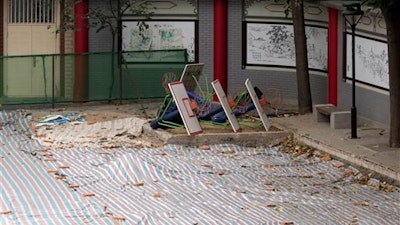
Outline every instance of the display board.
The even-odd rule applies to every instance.
[[[122,51],[126,52],[129,51],[141,51],[183,49],[187,49],[188,58],[188,62],[195,62],[196,58],[195,33],[196,21],[153,21],[155,20],[147,21],[134,21],[130,20],[122,22]],[[125,60],[128,62],[134,61],[134,55],[124,55]]]
[[[270,125],[270,124],[265,112],[261,106],[259,102],[259,100],[254,90],[254,88],[250,80],[248,79],[246,79],[245,84],[246,87],[248,92],[249,93],[259,115],[263,125],[266,131],[269,131]]]
[[[186,89],[188,91],[194,92],[196,89],[197,85],[197,81],[198,81],[200,76],[201,76],[204,65],[204,63],[198,63],[194,64],[186,64],[181,76],[180,81],[183,82]]]
[[[196,115],[193,111],[191,107],[190,100],[187,93],[184,85],[183,82],[178,81],[178,82],[169,83],[168,85],[169,87],[175,103],[181,116],[182,120],[184,124],[188,135],[193,135],[197,134],[202,133],[202,129],[199,123],[198,119]]]
[[[233,113],[232,110],[229,105],[225,92],[224,92],[220,83],[219,80],[214,80],[211,84],[215,92],[228,119],[234,132],[235,132],[239,131],[240,127],[240,126],[237,119]]]

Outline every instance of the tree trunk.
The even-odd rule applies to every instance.
[[[396,3],[398,7],[393,7],[391,11],[393,13],[385,17],[387,29],[388,52],[389,58],[389,77],[390,99],[390,129],[389,146],[398,148],[400,145],[400,62],[400,17],[395,15],[398,13],[397,9],[400,9],[400,3]]]
[[[303,4],[303,0],[291,0],[291,6],[293,19],[296,60],[297,85],[298,91],[298,106],[299,114],[304,114],[312,112],[312,101],[310,84],[309,77],[308,65],[307,46],[305,33],[304,14]]]

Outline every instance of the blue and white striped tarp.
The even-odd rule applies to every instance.
[[[0,224],[38,224],[42,225],[67,224],[82,224],[90,222],[94,224],[107,224],[102,218],[98,218],[94,207],[90,205],[90,201],[80,196],[78,192],[73,192],[65,188],[63,184],[51,177],[46,170],[46,163],[38,157],[43,147],[38,142],[31,139],[32,133],[22,112],[18,111],[7,112],[1,111],[0,116],[1,127],[0,134],[0,191],[1,195],[0,206]]]
[[[281,152],[279,148],[247,148],[228,144],[212,145],[209,150],[202,150],[196,147],[173,145],[168,145],[158,148],[98,148],[84,147],[57,149],[42,146],[36,141],[30,138],[32,134],[28,123],[20,111],[0,112],[2,127],[0,131],[0,167],[1,177],[0,224],[46,225],[63,224],[144,224],[152,225],[167,224],[249,224],[253,225],[282,224],[286,221],[295,224],[399,224],[400,196],[398,189],[393,192],[380,191],[370,186],[361,185],[345,179],[344,168],[336,168],[333,162],[327,162],[315,157],[297,157]]]

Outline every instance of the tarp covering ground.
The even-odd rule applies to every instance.
[[[0,224],[46,225],[63,224],[147,224],[151,225],[168,224],[249,224],[253,225],[278,224],[368,224],[400,224],[400,194],[397,188],[389,192],[380,190],[375,185],[364,185],[354,182],[354,176],[347,172],[357,170],[334,160],[323,160],[318,157],[296,156],[282,152],[280,147],[262,148],[253,148],[227,144],[200,146],[167,145],[157,148],[123,148],[75,147],[62,149],[44,145],[34,138],[29,122],[21,111],[0,112],[0,205]]]

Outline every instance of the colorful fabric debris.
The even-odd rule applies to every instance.
[[[81,114],[75,113],[71,113],[69,114],[49,115],[46,116],[42,118],[38,121],[35,121],[33,124],[36,126],[55,125],[56,124],[75,123],[81,123],[85,121],[85,118],[80,115]]]

